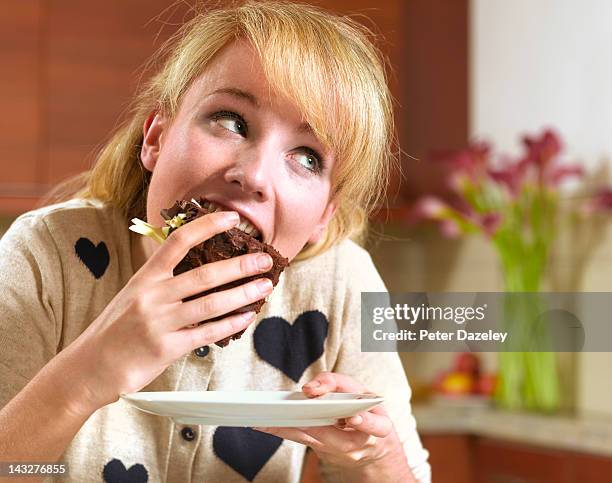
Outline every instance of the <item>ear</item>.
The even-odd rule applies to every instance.
[[[331,219],[335,213],[337,207],[335,200],[330,200],[326,208],[321,217],[320,222],[316,226],[313,232],[308,240],[308,243],[313,244],[317,243],[321,238]]]
[[[149,115],[145,121],[143,127],[143,139],[140,156],[142,162],[144,166],[148,171],[153,172],[161,149],[162,134],[166,126],[166,120],[159,112],[153,111]]]

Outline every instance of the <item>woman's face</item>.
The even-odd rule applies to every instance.
[[[236,210],[262,232],[262,239],[291,260],[309,242],[316,242],[335,211],[334,204],[329,202],[334,158],[309,130],[291,101],[275,97],[265,78],[255,51],[245,42],[233,42],[220,51],[204,73],[194,81],[183,97],[178,113],[172,123],[159,114],[152,113],[145,123],[141,159],[146,169],[152,172],[147,203],[147,221],[158,226],[165,225],[159,211],[174,204],[176,200],[204,197],[222,206]],[[152,241],[142,237],[149,245],[147,252],[151,255]]]

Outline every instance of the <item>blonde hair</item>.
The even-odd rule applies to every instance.
[[[303,259],[321,252],[347,236],[361,242],[366,232],[368,216],[384,196],[390,164],[398,160],[392,151],[396,141],[393,117],[392,98],[387,85],[384,57],[369,38],[375,36],[371,30],[349,17],[332,14],[315,6],[281,1],[255,1],[251,0],[226,7],[196,10],[195,15],[165,42],[144,68],[148,69],[164,58],[161,68],[149,79],[130,105],[127,118],[98,153],[93,168],[62,183],[49,194],[44,203],[53,203],[73,197],[99,199],[120,209],[128,219],[133,217],[146,218],[146,196],[151,175],[140,162],[143,124],[151,112],[159,111],[172,120],[177,112],[181,98],[196,77],[203,73],[214,55],[231,40],[242,39],[249,41],[259,55],[266,78],[274,91],[294,101],[320,141],[335,153],[331,196],[337,201],[337,210],[320,241],[315,245],[306,245],[295,259]]]

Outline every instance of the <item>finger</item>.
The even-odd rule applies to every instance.
[[[212,344],[245,329],[255,320],[256,316],[255,312],[245,312],[247,313],[236,314],[214,322],[208,322],[193,328],[185,328],[171,333],[169,337],[175,339],[175,345],[179,350],[182,355],[190,352],[199,347]]]
[[[382,438],[387,436],[392,432],[393,428],[391,421],[387,416],[377,414],[367,411],[346,419],[346,425],[357,430],[370,435]]]
[[[271,280],[265,277],[263,277],[227,290],[212,293],[178,305],[172,312],[165,316],[173,319],[167,325],[175,330],[186,326],[217,317],[260,300],[270,294],[273,288]]]
[[[254,427],[252,429],[274,435],[284,439],[290,440],[316,449],[320,448],[323,446],[321,442],[301,429],[297,428],[289,427]]]
[[[372,444],[375,440],[371,435],[358,431],[343,431],[332,426],[322,426],[324,427],[288,428],[252,428],[254,429],[278,436],[284,439],[288,439],[311,447],[316,450],[334,451],[346,453],[361,449],[367,445]]]
[[[388,414],[385,408],[383,403],[381,403],[369,409],[368,412],[383,416],[388,417]]]
[[[309,397],[316,397],[331,392],[360,393],[368,392],[365,386],[346,375],[330,372],[321,372],[311,381],[302,387],[303,392]]]
[[[348,452],[361,447],[368,441],[370,435],[360,431],[346,431],[330,425],[330,426],[298,428],[303,432],[329,448],[334,448],[342,452]]]
[[[173,231],[167,238],[162,245],[149,259],[146,263],[147,270],[151,270],[156,271],[165,275],[172,276],[173,270],[186,255],[190,249],[217,234],[226,231],[235,226],[239,223],[239,217],[238,213],[231,211],[222,211],[201,216],[192,221]]]
[[[159,291],[167,296],[165,302],[176,302],[218,286],[253,275],[269,271],[273,263],[272,259],[267,253],[252,253],[203,265],[199,267],[173,277],[162,283],[163,288]]]

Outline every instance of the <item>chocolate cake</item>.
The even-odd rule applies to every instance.
[[[249,253],[262,252],[268,253],[273,261],[273,265],[269,272],[243,278],[208,290],[183,299],[184,302],[212,293],[225,290],[248,282],[258,278],[267,277],[272,281],[273,287],[277,285],[281,273],[288,264],[288,260],[269,244],[264,243],[253,236],[237,228],[233,228],[215,236],[192,248],[173,270],[173,274],[177,275],[205,264],[230,258]],[[170,208],[161,210],[160,214],[166,221],[174,219],[180,214],[181,224],[186,223],[209,213],[205,198],[178,201]],[[232,314],[253,311],[259,313],[266,300],[263,299],[215,318],[199,322],[198,324],[221,319]],[[233,335],[216,342],[217,346],[224,347],[232,340],[240,338],[244,330]],[[167,231],[168,235],[178,228],[175,223],[171,223]]]

